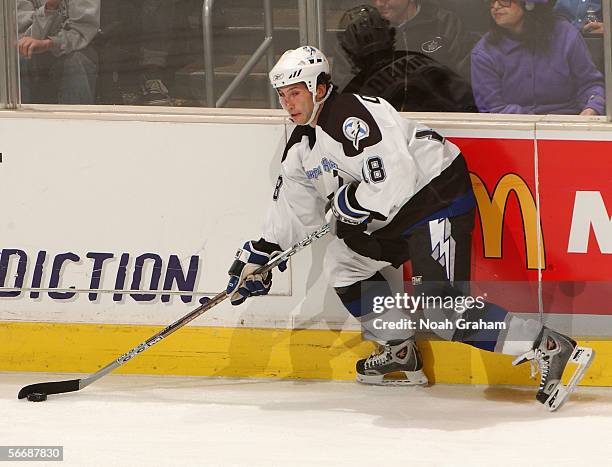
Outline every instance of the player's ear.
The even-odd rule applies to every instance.
[[[327,91],[327,85],[323,84],[318,84],[316,90],[317,91],[316,94],[317,101],[321,101],[324,97]]]

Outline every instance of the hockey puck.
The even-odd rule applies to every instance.
[[[27,395],[27,399],[30,401],[35,402],[39,402],[46,401],[47,399],[47,394],[43,393],[32,393]]]

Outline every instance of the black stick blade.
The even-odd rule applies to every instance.
[[[38,383],[26,386],[21,389],[18,394],[18,399],[22,399],[33,393],[56,394],[77,391],[80,389],[79,384],[80,380],[77,379],[71,380],[55,382],[48,382]]]

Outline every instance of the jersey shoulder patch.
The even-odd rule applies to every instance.
[[[318,125],[332,138],[342,144],[344,152],[347,157],[354,157],[362,153],[365,148],[379,143],[382,139],[381,130],[371,113],[355,94],[338,94],[326,102],[319,118]],[[377,98],[366,97],[362,99],[375,105],[380,102]]]
[[[284,162],[287,157],[289,151],[294,145],[299,144],[303,140],[304,136],[308,137],[309,146],[312,150],[316,141],[316,134],[315,129],[309,126],[299,125],[294,128],[288,141],[285,147],[281,161],[281,163]]]

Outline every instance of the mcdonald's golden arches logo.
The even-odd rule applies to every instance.
[[[519,175],[511,173],[505,175],[500,179],[495,187],[491,197],[482,179],[478,175],[471,173],[472,184],[480,215],[483,243],[484,257],[489,258],[502,258],[502,252],[503,226],[508,198],[513,191],[516,195],[519,205],[523,223],[523,229],[526,254],[526,265],[528,269],[546,269],[545,254],[541,226],[538,220],[537,209],[535,199],[526,183]]]

